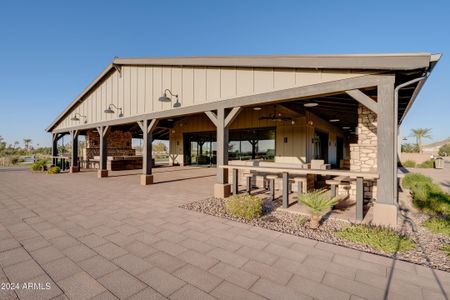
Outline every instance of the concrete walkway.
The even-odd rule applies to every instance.
[[[21,170],[0,170],[0,299],[165,299],[369,299],[444,299],[450,295],[450,274],[407,263],[262,229],[177,208],[181,204],[207,197],[212,194],[215,170],[192,168],[160,168],[155,171],[156,184],[145,187],[139,185],[138,172],[113,173],[113,177],[97,179],[95,172],[53,175],[35,174]],[[31,282],[28,288],[8,289],[8,283]]]

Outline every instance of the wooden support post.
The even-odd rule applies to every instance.
[[[330,185],[331,189],[331,195],[333,198],[336,197],[336,185],[334,184],[332,184]]]
[[[233,195],[237,195],[238,194],[239,184],[238,173],[238,169],[232,169],[232,193]]]
[[[109,128],[108,126],[101,126],[96,128],[99,134],[100,142],[100,157],[98,174],[98,178],[108,177],[107,162],[107,154],[108,156],[107,149],[107,132]]]
[[[275,201],[275,179],[269,179],[269,189],[272,202],[274,199]]]
[[[363,182],[364,182],[362,177],[357,177],[356,180],[356,220],[358,221],[362,221],[363,219],[363,207],[364,203],[363,201],[364,189]]]
[[[250,196],[251,193],[252,187],[252,178],[251,176],[247,176],[246,179],[246,184],[247,192]]]
[[[59,135],[57,132],[56,134],[52,134],[52,157],[53,155],[52,161],[52,165],[56,166],[57,164],[57,158],[56,158],[58,155],[58,145]]]
[[[79,172],[79,168],[78,149],[78,130],[75,130],[71,131],[72,144],[71,159],[70,173],[74,173]]]
[[[231,187],[228,181],[228,169],[220,168],[220,166],[228,165],[228,152],[229,130],[225,125],[225,109],[220,107],[217,111],[217,120],[216,118],[217,130],[217,182],[214,187],[214,194],[216,198],[227,198],[230,194]],[[212,113],[207,116],[211,117]]]
[[[288,200],[289,194],[289,176],[288,172],[283,172],[282,175],[282,207],[284,208],[288,208],[289,204],[289,198]]]
[[[152,170],[153,164],[152,151],[153,131],[156,127],[158,120],[155,119],[151,120],[145,120],[138,122],[143,132],[143,173],[140,178],[140,185],[146,185],[153,184],[153,177]]]
[[[152,172],[153,162],[152,146],[153,138],[153,133],[152,133],[156,126],[156,120],[143,120],[141,124],[142,134],[144,141],[142,145],[142,173],[140,181],[141,185],[146,185],[153,184],[153,176]]]
[[[302,181],[298,181],[297,184],[297,188],[299,196],[301,194],[303,194],[303,183]]]
[[[376,203],[374,207],[374,214],[372,222],[377,225],[390,226],[397,226],[397,209],[396,205],[397,201],[395,184],[397,181],[393,179],[397,177],[397,173],[395,144],[397,141],[395,134],[395,125],[394,90],[395,76],[386,76],[382,83],[378,87],[378,94],[377,139],[377,165],[379,176],[377,183],[377,194]]]

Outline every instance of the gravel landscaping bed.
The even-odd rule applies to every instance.
[[[397,228],[397,232],[407,235],[417,244],[416,248],[402,253],[391,254],[371,248],[365,245],[359,244],[342,239],[336,236],[335,232],[350,225],[348,222],[329,219],[324,220],[319,228],[315,230],[309,228],[307,224],[298,223],[299,216],[291,213],[276,210],[280,203],[276,201],[273,209],[266,211],[262,217],[257,219],[249,220],[234,217],[227,214],[225,210],[225,199],[209,198],[179,206],[182,208],[214,216],[225,218],[263,228],[329,243],[367,252],[389,257],[395,257],[398,259],[450,272],[450,256],[439,250],[443,246],[450,243],[450,237],[434,234],[421,225],[429,218],[426,215],[418,213],[409,213],[408,215],[418,227],[415,233],[409,224],[402,224]]]

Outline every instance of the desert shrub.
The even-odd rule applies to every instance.
[[[296,223],[297,227],[302,227],[307,223],[308,219],[306,216],[298,216],[295,220],[295,225]]]
[[[60,167],[56,166],[53,167],[52,167],[48,170],[48,174],[56,174],[60,173]]]
[[[412,144],[406,143],[401,145],[401,152],[408,153],[420,153],[419,148],[417,144]]]
[[[409,188],[407,189],[412,189],[416,184],[421,183],[425,183],[430,184],[432,183],[432,179],[429,177],[421,174],[415,173],[408,173],[410,174],[406,174],[402,181],[404,187]]]
[[[32,164],[30,168],[34,171],[45,171],[45,170],[47,166],[47,160],[38,160]]]
[[[421,163],[416,166],[418,168],[434,168],[434,161],[430,159],[431,160],[427,160]]]
[[[20,157],[14,155],[10,155],[2,156],[0,152],[0,165],[3,166],[13,166],[20,162]]]
[[[235,217],[243,218],[249,220],[261,217],[262,213],[262,202],[260,198],[256,196],[248,195],[236,195],[227,199],[226,204],[226,212],[231,215]]]
[[[441,156],[450,156],[450,143],[446,144],[440,147],[439,150],[438,154]]]
[[[299,194],[298,201],[302,203],[308,207],[310,211],[313,216],[320,216],[337,203],[336,199],[333,198],[329,195],[319,190],[315,190],[315,191]]]
[[[413,198],[413,202],[414,206],[421,210],[435,214],[439,214],[450,215],[450,195],[443,192],[439,185],[432,183],[430,178],[422,175],[420,176],[414,176],[414,179],[407,179],[406,175],[403,182],[404,186],[411,189]]]
[[[336,199],[331,197],[330,195],[319,190],[315,190],[315,191],[299,194],[298,201],[303,204],[307,206],[310,211],[311,215],[309,226],[313,229],[317,229],[319,227],[321,218],[323,214],[337,203]]]
[[[403,161],[402,165],[407,168],[415,168],[416,166],[416,162],[411,160],[408,160],[404,162]]]
[[[441,234],[445,235],[450,236],[450,220],[443,217],[438,217],[436,216],[431,218],[424,223],[424,226],[432,232],[437,234]]]
[[[408,237],[400,234],[390,228],[362,225],[354,225],[341,230],[336,233],[337,236],[343,239],[368,246],[374,249],[389,253],[404,252],[415,248],[415,243]]]
[[[15,165],[19,163],[19,157],[15,156],[12,156],[11,159],[11,164],[14,165]]]

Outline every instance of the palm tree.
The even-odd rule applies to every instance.
[[[422,153],[422,140],[425,139],[431,139],[431,129],[427,128],[420,128],[416,129],[411,129],[412,135],[412,136],[416,138],[416,142],[419,149],[419,153]]]
[[[14,149],[16,149],[18,147],[19,143],[20,142],[16,141],[14,143]]]
[[[26,138],[23,139],[25,149],[28,150],[31,142],[33,140]]]

